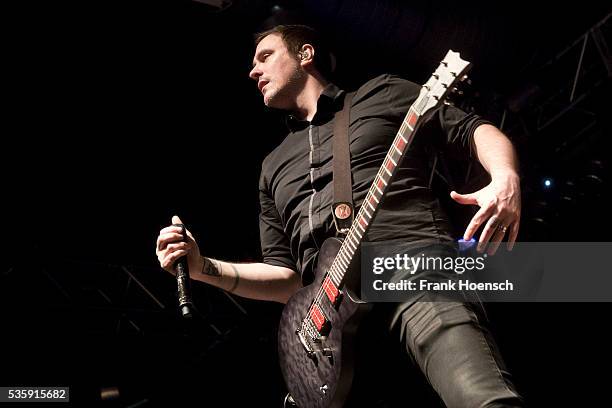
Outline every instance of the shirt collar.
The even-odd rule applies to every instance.
[[[320,123],[331,117],[343,107],[343,103],[345,91],[339,88],[334,83],[329,83],[323,90],[317,102],[317,111],[312,121],[310,122],[298,119],[292,114],[287,114],[285,122],[290,131],[294,132],[305,128],[311,123],[316,124]]]

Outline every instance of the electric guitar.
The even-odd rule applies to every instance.
[[[278,348],[281,368],[289,393],[285,401],[289,401],[300,408],[318,408],[341,407],[349,393],[353,377],[353,340],[360,318],[368,309],[351,292],[346,283],[349,276],[360,271],[348,272],[356,268],[353,260],[392,178],[407,149],[414,138],[416,125],[425,113],[443,103],[447,97],[466,76],[470,63],[460,58],[459,53],[449,51],[432,76],[423,86],[418,97],[410,108],[345,238],[328,238],[322,245],[318,255],[313,283],[301,289],[290,298],[283,311],[278,334]]]

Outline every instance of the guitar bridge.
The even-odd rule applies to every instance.
[[[303,330],[297,329],[296,332],[300,341],[306,352],[309,357],[313,357],[315,353],[315,351],[311,343],[307,338]]]

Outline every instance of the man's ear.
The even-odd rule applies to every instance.
[[[298,54],[299,60],[303,63],[307,63],[312,61],[314,57],[314,52],[315,54],[314,48],[309,44],[304,44],[301,49],[301,50]]]

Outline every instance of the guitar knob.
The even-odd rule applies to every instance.
[[[328,389],[328,385],[327,384],[323,384],[323,385],[319,387],[319,389],[321,392],[321,393],[325,395]]]

